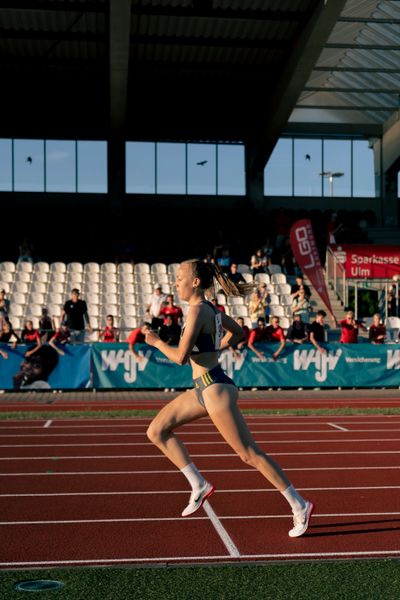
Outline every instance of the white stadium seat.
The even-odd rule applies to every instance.
[[[16,269],[15,263],[14,263],[10,261],[5,261],[1,263],[0,264],[0,270],[1,272],[5,272],[14,273]]]
[[[49,277],[49,273],[48,272],[40,271],[36,271],[38,272],[34,272],[32,276],[32,282],[38,282],[47,283]],[[1,275],[0,273],[0,277],[1,279]]]
[[[41,317],[42,311],[42,306],[39,304],[28,304],[26,307],[26,315],[31,317]]]
[[[115,274],[117,273],[117,269],[115,263],[107,262],[102,264],[101,265],[100,270],[102,274],[107,273],[111,273]]]
[[[10,292],[11,284],[7,282],[1,280],[1,272],[0,274],[0,289],[2,290],[4,289],[7,294]]]
[[[257,273],[254,278],[255,282],[260,283],[266,283],[266,284],[270,283],[270,278],[269,274],[265,273]]]
[[[72,262],[67,265],[67,269],[66,269],[68,273],[76,273],[74,272],[82,273],[83,271],[83,267],[82,263],[78,262]]]
[[[144,262],[140,263],[137,263],[134,268],[134,272],[135,274],[139,272],[142,273],[150,273],[150,265],[147,263],[142,263]]]
[[[64,273],[55,271],[56,272],[50,272],[49,282],[61,283],[65,283],[65,275]]]
[[[15,283],[17,281],[21,282],[30,283],[32,276],[33,275],[29,272],[23,271],[17,271],[15,274],[14,279]]]
[[[165,263],[157,262],[158,263],[153,263],[151,266],[150,271],[153,275],[157,275],[159,273],[167,273],[167,266]]]
[[[2,271],[1,273],[1,277],[0,277],[2,281],[8,283],[12,283],[14,279],[14,273],[10,271]]]
[[[21,281],[16,281],[18,282],[15,282],[12,289],[13,293],[18,292],[23,294],[27,294],[29,290],[29,284]]]
[[[251,273],[249,265],[241,263],[239,264],[238,265],[238,272],[243,273],[241,274],[248,273],[252,274]]]
[[[58,273],[65,273],[66,271],[66,264],[62,262],[54,262],[50,264],[50,272],[53,273],[57,272]]]
[[[47,304],[51,304],[64,305],[66,299],[64,295],[60,293],[52,292],[48,292],[47,299]]]
[[[26,303],[27,297],[25,293],[22,293],[18,291],[14,292],[14,290],[10,297],[10,303],[11,307],[15,304],[21,305],[25,305]]]
[[[100,271],[100,267],[99,263],[93,262],[89,262],[84,264],[84,273],[99,273]]]
[[[118,265],[117,270],[118,274],[126,273],[131,274],[133,274],[133,267],[131,263],[124,262],[119,264]]]
[[[50,264],[44,261],[40,261],[34,264],[34,273],[48,273],[50,270]]]
[[[281,317],[285,317],[285,309],[283,306],[276,304],[271,304],[270,307],[270,317],[275,316]]]
[[[38,293],[45,294],[47,291],[47,284],[42,282],[41,282],[36,281],[31,284],[30,292],[33,293]]]
[[[273,285],[280,284],[284,284],[287,282],[285,274],[276,272],[278,273],[273,273],[271,276],[271,283],[275,284]]]
[[[51,282],[48,284],[47,291],[50,294],[56,293],[60,294],[64,294],[64,284],[62,283],[55,282]],[[67,292],[69,291],[68,289]]]
[[[28,306],[34,304],[43,305],[45,300],[45,294],[31,291],[28,298],[27,303]]]
[[[121,316],[137,316],[138,312],[137,307],[133,304],[120,304],[119,313],[120,311]]]
[[[290,295],[291,293],[291,288],[290,284],[286,283],[279,283],[275,285],[275,291],[280,295]]]
[[[25,261],[20,261],[22,262],[18,262],[16,266],[16,270],[17,272],[21,272],[32,273],[33,270],[33,266],[31,262]]]
[[[272,264],[267,267],[270,275],[283,272],[282,271],[281,266],[276,264]]]

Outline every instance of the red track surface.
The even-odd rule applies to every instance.
[[[0,564],[1,568],[61,565],[132,564],[314,558],[396,556],[400,554],[398,542],[400,526],[400,416],[352,416],[311,417],[271,416],[249,417],[248,422],[260,446],[277,459],[301,493],[316,502],[315,514],[307,534],[301,538],[291,540],[287,534],[292,522],[286,502],[259,473],[247,467],[223,441],[209,420],[205,419],[182,428],[180,432],[196,463],[217,490],[205,507],[191,518],[181,519],[180,514],[189,496],[187,481],[144,436],[149,419],[58,419],[50,421],[0,421]]]

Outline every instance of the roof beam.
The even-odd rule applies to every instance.
[[[368,73],[400,73],[400,68],[392,68],[370,67],[352,67],[326,66],[314,66],[313,71],[330,72],[345,72]]]
[[[377,24],[392,25],[396,25],[400,24],[400,19],[383,18],[365,17],[340,17],[336,20],[339,22],[354,23],[368,23]]]
[[[135,44],[140,44],[170,46],[172,45],[179,46],[192,46],[228,48],[281,49],[287,49],[290,40],[262,39],[255,40],[236,38],[222,39],[220,38],[180,36],[153,35],[139,34],[131,35],[131,42]]]
[[[201,3],[196,3],[194,7],[160,6],[144,5],[132,5],[132,14],[137,15],[175,17],[204,18],[211,19],[228,19],[236,21],[241,20],[293,22],[296,23],[305,19],[306,13],[302,11],[260,10],[232,9],[216,9],[209,8],[205,3],[203,8]]]
[[[372,93],[399,94],[399,88],[371,88],[345,87],[326,87],[310,86],[306,86],[303,91],[305,92],[332,93],[330,92],[356,93],[363,94]]]
[[[281,132],[285,127],[292,111],[298,99],[312,72],[313,68],[319,57],[346,3],[346,0],[337,0],[327,3],[323,0],[315,0],[308,16],[308,23],[302,25],[287,62],[282,68],[280,77],[269,90],[265,98],[265,105],[262,116],[264,122],[259,123],[258,131],[254,133],[255,138],[248,141],[254,148],[246,166],[248,173],[256,174],[263,170]]]
[[[400,49],[400,43],[395,45],[387,44],[364,44],[342,43],[326,43],[324,47],[327,49],[347,49],[368,50],[399,51]]]
[[[104,34],[88,32],[82,33],[83,32],[60,31],[40,31],[26,30],[18,29],[20,30],[0,28],[0,39],[11,39],[34,40],[42,41],[47,40],[81,42],[104,42]]]
[[[299,109],[323,110],[352,111],[389,111],[398,110],[400,106],[396,105],[388,106],[384,107],[380,106],[347,106],[339,105],[341,106],[327,105],[308,105],[296,104],[294,108]]]
[[[61,3],[53,1],[42,0],[39,2],[36,0],[0,0],[0,9],[32,11],[36,12],[41,11],[68,12],[85,13],[104,13],[106,6],[104,2],[103,4],[90,2],[77,2],[75,3],[70,1]]]

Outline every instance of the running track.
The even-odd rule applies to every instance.
[[[248,422],[260,446],[276,458],[302,493],[316,502],[315,515],[306,536],[292,540],[287,535],[291,520],[286,502],[258,473],[241,462],[221,438],[207,418],[183,427],[181,434],[198,466],[218,490],[195,516],[183,519],[179,515],[189,495],[186,479],[146,440],[145,431],[148,419],[72,419],[0,421],[0,567],[5,568],[92,565],[285,560],[399,556],[400,504],[400,416],[359,415],[314,417],[272,416],[247,417]]]

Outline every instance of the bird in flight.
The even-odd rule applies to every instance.
[[[200,161],[195,164],[202,166],[203,166],[209,161],[205,160],[202,160],[204,161]]]
[[[32,158],[33,157],[29,156],[26,158],[26,162],[29,162],[27,163],[32,164]]]
[[[305,160],[309,160],[310,161],[311,160],[311,156],[308,154],[305,155]]]

